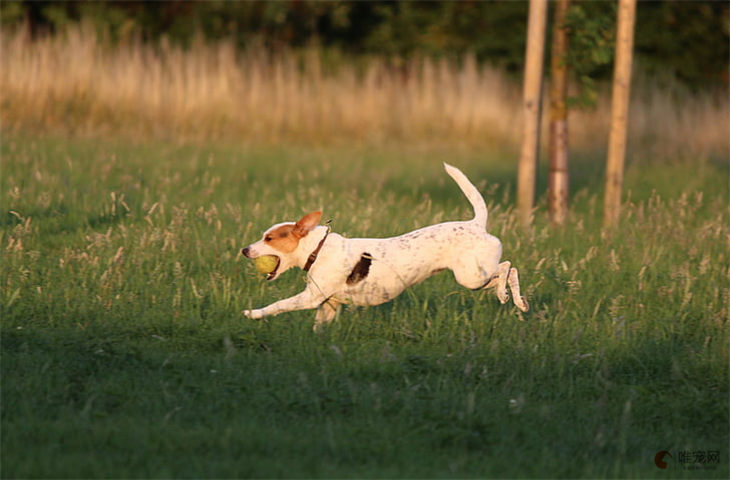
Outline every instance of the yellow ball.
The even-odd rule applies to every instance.
[[[279,261],[277,257],[273,255],[264,255],[254,259],[254,263],[256,268],[260,273],[264,274],[268,274],[273,272],[277,268]]]

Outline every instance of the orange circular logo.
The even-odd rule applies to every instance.
[[[667,454],[672,459],[672,455],[668,451],[664,450],[659,452],[655,455],[654,461],[657,467],[661,469],[666,469],[667,467],[667,462],[664,461],[664,458]]]

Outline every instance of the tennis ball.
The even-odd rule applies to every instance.
[[[278,266],[279,260],[276,256],[272,255],[264,255],[254,259],[254,263],[256,268],[260,273],[264,274],[268,274],[273,272]]]

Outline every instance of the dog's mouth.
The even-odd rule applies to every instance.
[[[279,257],[275,257],[276,259],[276,265],[272,271],[267,274],[266,279],[267,281],[271,281],[277,277],[278,271],[281,261]]]
[[[276,255],[262,255],[254,258],[248,257],[252,259],[256,270],[261,274],[265,275],[265,279],[269,281],[277,277],[281,261],[280,257]],[[244,252],[244,255],[248,256],[248,252]]]

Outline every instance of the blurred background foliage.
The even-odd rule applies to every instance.
[[[458,60],[465,55],[474,55],[479,62],[493,64],[515,74],[521,72],[524,53],[527,1],[415,1],[328,2],[304,0],[262,2],[188,1],[55,1],[51,2],[25,1],[0,3],[3,29],[26,24],[34,37],[59,32],[72,23],[89,22],[113,42],[137,40],[153,43],[163,40],[186,48],[196,41],[232,40],[241,49],[264,48],[272,52],[286,49],[315,46],[351,57],[374,55],[386,57],[396,68],[415,55]],[[655,1],[638,3],[635,44],[637,63],[648,74],[677,79],[693,90],[727,87],[730,34],[730,6],[728,2],[699,1],[695,2]],[[576,79],[584,84],[611,77],[615,1],[574,1],[568,19],[571,38],[570,66]]]

